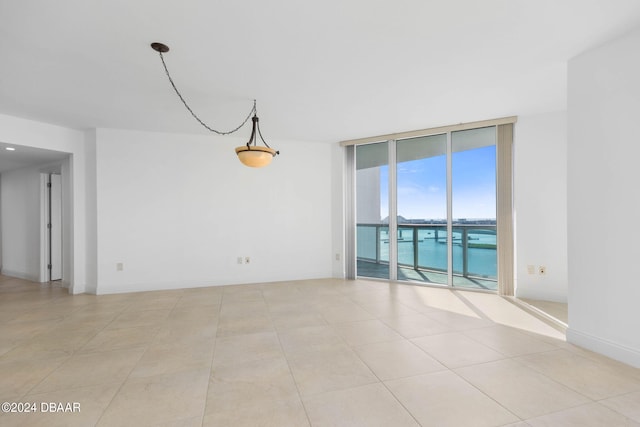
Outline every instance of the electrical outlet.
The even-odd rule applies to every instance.
[[[123,263],[117,263],[116,266],[116,270],[119,271],[123,271],[124,267],[123,268]]]
[[[539,266],[538,269],[538,274],[541,275],[545,275],[546,273],[546,267],[544,266]]]
[[[250,264],[251,259],[249,259],[251,258],[247,256],[246,258],[245,256],[245,264]]]
[[[237,257],[237,264],[241,264],[239,265],[243,264],[243,258],[241,257]]]
[[[340,254],[338,253],[335,254],[335,259],[336,261],[340,261]]]
[[[533,265],[527,265],[527,272],[530,276],[531,275],[535,274],[535,266]]]

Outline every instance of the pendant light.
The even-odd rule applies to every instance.
[[[233,129],[225,132],[216,130],[204,123],[193,111],[187,103],[177,88],[169,72],[165,62],[163,54],[169,51],[169,47],[163,43],[155,42],[151,44],[151,48],[159,53],[160,58],[169,81],[175,92],[186,108],[198,123],[208,130],[219,135],[226,135],[234,133],[244,126],[251,117],[252,121],[252,131],[249,141],[244,145],[236,148],[235,151],[240,161],[245,165],[251,167],[258,168],[266,166],[271,163],[274,157],[280,153],[269,146],[262,136],[259,125],[259,119],[257,116],[257,111],[256,100],[254,100],[252,108],[248,115],[240,125]],[[264,145],[264,146],[257,145],[258,136]]]

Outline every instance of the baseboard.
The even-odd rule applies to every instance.
[[[19,279],[26,280],[33,282],[39,283],[39,277],[36,275],[30,275],[26,273],[3,269],[0,273],[1,274],[5,276],[11,277]]]
[[[291,281],[323,279],[328,276],[318,276],[309,277],[290,279],[292,278],[274,278],[266,280],[258,280],[254,281],[248,280],[235,280],[231,279],[211,280],[184,280],[177,282],[161,282],[122,284],[98,285],[95,294],[100,295],[141,292],[171,290],[232,285],[276,283],[286,281]]]
[[[631,348],[611,341],[569,328],[566,333],[567,341],[571,343],[606,356],[640,369],[640,350]]]
[[[96,290],[96,295],[101,295],[127,293],[157,291],[172,290],[226,285],[231,283],[227,282],[223,283],[208,281],[182,281],[178,282],[157,282],[147,283],[121,284],[99,285]]]

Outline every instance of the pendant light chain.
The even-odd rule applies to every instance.
[[[203,122],[193,111],[189,106],[177,88],[169,72],[164,59],[162,51],[158,51],[166,74],[171,85],[178,96],[186,108],[195,119],[205,128],[210,131],[219,135],[226,135],[231,134],[237,131],[244,126],[253,115],[257,114],[256,100],[254,100],[252,109],[244,121],[240,125],[233,129],[229,131],[219,131],[212,128]],[[262,135],[260,135],[263,142]]]

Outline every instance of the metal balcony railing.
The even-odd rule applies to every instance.
[[[496,276],[497,253],[496,248],[496,224],[454,224],[452,229],[453,257],[453,274],[465,277],[472,277],[495,280]],[[399,224],[397,237],[398,243],[398,266],[418,270],[442,272],[447,272],[447,233],[446,224]],[[380,264],[389,264],[388,246],[389,240],[389,229],[387,224],[362,224],[357,224],[357,257],[359,261],[365,261]]]

